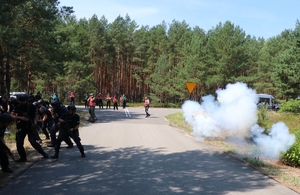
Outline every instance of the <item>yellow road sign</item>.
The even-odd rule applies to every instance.
[[[198,83],[192,82],[187,82],[185,83],[188,90],[190,94],[192,93],[197,84]]]

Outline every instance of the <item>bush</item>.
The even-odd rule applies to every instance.
[[[294,134],[296,137],[296,141],[292,147],[282,156],[281,160],[286,164],[291,166],[295,166],[299,167],[300,165],[300,128],[294,130]]]
[[[290,101],[282,102],[281,103],[281,108],[279,110],[280,113],[288,112],[291,113],[300,113],[300,107],[299,109],[300,103],[300,101],[298,100],[288,100]]]
[[[269,124],[270,117],[269,119],[268,113],[268,109],[267,105],[263,105],[265,106],[261,106],[258,110],[257,117],[258,115],[258,120],[257,124],[261,127],[265,129],[268,129],[269,128],[268,124]]]

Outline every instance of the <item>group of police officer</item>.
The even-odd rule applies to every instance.
[[[30,145],[44,157],[42,158],[48,158],[48,154],[46,153],[38,142],[39,138],[38,131],[38,122],[40,119],[42,131],[45,135],[47,139],[51,139],[51,144],[46,146],[55,148],[55,154],[51,158],[57,159],[62,140],[66,142],[68,146],[67,148],[72,148],[73,144],[70,138],[72,138],[76,144],[80,152],[82,157],[86,157],[79,135],[80,116],[76,112],[76,108],[73,104],[66,107],[59,101],[54,101],[50,104],[41,99],[35,102],[29,101],[27,94],[23,94],[18,97],[18,103],[11,111],[11,113],[4,113],[0,114],[0,157],[2,172],[12,173],[14,171],[9,168],[9,163],[7,154],[13,156],[4,141],[4,132],[8,125],[15,121],[17,129],[16,136],[16,143],[17,151],[20,157],[15,162],[23,162],[27,161],[27,157],[24,146],[24,140],[27,134]],[[58,131],[58,137],[55,136]]]

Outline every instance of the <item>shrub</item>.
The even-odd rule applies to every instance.
[[[267,106],[261,106],[258,110],[257,116],[258,114],[258,120],[257,124],[261,127],[265,129],[268,129],[269,119],[270,119],[268,115],[268,110]]]
[[[300,103],[300,101],[298,100],[288,100],[290,101],[282,102],[281,103],[281,108],[279,110],[280,113],[288,112],[291,113],[300,113],[300,107],[299,109]]]
[[[300,128],[294,130],[294,134],[296,137],[296,141],[292,147],[282,156],[281,160],[286,164],[291,166],[295,166],[299,167],[300,165]]]

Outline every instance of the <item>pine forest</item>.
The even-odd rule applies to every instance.
[[[0,0],[0,94],[8,94],[12,91],[39,92],[49,97],[54,92],[63,98],[68,96],[70,91],[74,91],[78,98],[83,99],[84,93],[125,94],[129,102],[141,102],[146,95],[162,103],[180,103],[189,98],[199,101],[202,96],[215,93],[218,88],[224,88],[228,83],[243,82],[260,93],[268,93],[279,99],[297,98],[300,94],[300,76],[298,72],[300,65],[300,22],[295,20],[295,28],[290,30],[282,29],[281,33],[267,40],[249,35],[240,27],[229,21],[217,24],[210,30],[205,31],[199,26],[191,28],[187,21],[178,21],[174,20],[169,24],[165,23],[162,17],[162,23],[152,27],[136,23],[129,15],[118,17],[110,24],[104,16],[100,18],[95,15],[89,19],[83,18],[77,19],[72,7],[61,6],[58,0]],[[184,82],[194,82],[198,84],[190,97]]]

